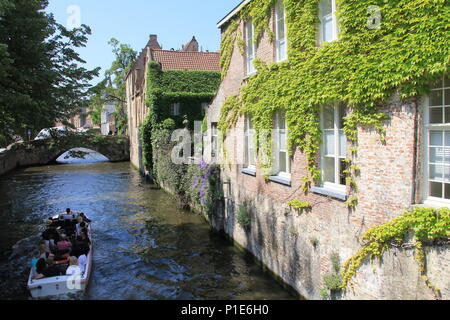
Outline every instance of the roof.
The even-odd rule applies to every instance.
[[[219,28],[227,22],[237,14],[244,6],[248,4],[251,0],[244,0],[239,4],[230,12],[222,19],[217,23],[217,27]]]
[[[198,43],[194,36],[189,42],[182,47],[181,51],[191,51],[198,52]],[[159,49],[161,49],[160,47]]]
[[[163,70],[187,70],[210,71],[214,71],[221,72],[220,63],[220,55],[216,52],[202,52],[182,51],[178,51],[155,49],[151,49],[152,59],[153,60],[160,63]]]

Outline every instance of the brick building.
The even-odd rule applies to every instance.
[[[89,113],[89,109],[87,108],[81,108],[80,112],[69,119],[67,120],[78,132],[82,132],[91,129],[100,129],[100,127],[96,125],[93,124],[91,115]],[[65,125],[61,122],[59,122],[54,125],[57,126],[61,126]]]
[[[356,253],[361,246],[358,239],[366,229],[389,221],[415,206],[450,206],[450,184],[446,184],[450,160],[447,156],[448,121],[443,114],[450,102],[450,79],[446,77],[433,85],[430,96],[404,100],[395,94],[382,110],[391,118],[383,124],[386,131],[386,144],[382,143],[374,130],[358,127],[359,146],[355,164],[361,169],[357,178],[359,203],[351,210],[345,202],[349,196],[350,187],[341,173],[346,168],[342,160],[351,155],[341,125],[345,110],[341,105],[325,107],[321,115],[324,141],[321,149],[320,166],[322,173],[322,183],[313,186],[311,192],[305,195],[301,190],[301,178],[308,175],[306,155],[297,149],[290,158],[285,149],[288,130],[283,113],[274,115],[274,129],[279,129],[281,134],[274,138],[274,167],[267,181],[252,146],[253,134],[251,119],[241,115],[235,127],[236,135],[227,134],[224,144],[228,159],[243,159],[243,163],[233,162],[223,166],[221,175],[224,182],[225,210],[214,218],[215,227],[223,230],[239,244],[251,252],[286,283],[307,298],[320,299],[319,289],[323,284],[323,276],[331,270],[330,254],[337,252],[342,262]],[[289,59],[286,48],[289,41],[286,36],[283,5],[280,1],[272,12],[270,25],[275,37],[272,42],[266,31],[256,46],[253,41],[253,28],[250,20],[240,22],[238,31],[246,45],[243,54],[235,44],[229,69],[207,113],[209,138],[213,143],[205,149],[205,157],[209,160],[216,157],[219,148],[216,143],[220,112],[226,98],[237,94],[256,71],[252,62],[256,57],[268,63]],[[411,299],[434,298],[422,280],[411,251],[391,250],[384,256],[383,263],[371,266],[366,262],[354,280],[354,291],[347,291],[345,298],[378,299]],[[447,246],[440,249],[429,249],[428,255],[429,277],[441,288],[444,299],[450,298],[450,255]],[[317,42],[338,40],[334,1],[329,0],[330,13],[320,17]],[[251,231],[244,230],[237,222],[237,213],[243,204],[250,208],[252,223]],[[232,21],[250,0],[245,0],[217,24],[223,35]],[[309,212],[300,214],[288,206],[287,202],[294,199],[308,202],[313,205]]]
[[[156,35],[151,35],[146,47],[141,52],[136,62],[126,77],[126,93],[128,124],[128,132],[130,139],[130,155],[132,164],[141,171],[144,172],[144,166],[142,160],[142,143],[139,137],[139,127],[144,121],[148,114],[148,109],[146,103],[147,91],[146,93],[147,83],[148,62],[153,61],[160,63],[162,70],[216,71],[220,71],[219,54],[215,52],[203,52],[199,51],[199,45],[197,41],[194,37],[179,50],[163,50],[158,41]],[[171,113],[178,114],[180,111],[179,105],[175,104]]]

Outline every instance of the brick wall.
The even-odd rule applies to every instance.
[[[285,282],[307,298],[318,299],[323,277],[331,270],[330,255],[334,252],[338,253],[342,263],[360,248],[359,238],[368,228],[384,223],[401,214],[421,199],[421,170],[415,169],[420,158],[421,140],[416,140],[416,121],[421,122],[420,103],[413,101],[402,101],[396,94],[383,110],[391,117],[384,125],[386,130],[386,144],[381,144],[379,134],[372,129],[360,127],[358,131],[359,145],[355,164],[362,169],[357,180],[359,202],[355,210],[351,210],[343,201],[314,193],[303,194],[299,188],[302,183],[300,178],[308,174],[306,167],[306,157],[299,149],[295,153],[292,163],[292,185],[288,186],[265,180],[261,169],[257,166],[256,177],[241,173],[242,166],[229,161],[242,153],[242,143],[236,143],[236,139],[243,142],[242,133],[239,137],[228,136],[224,144],[228,158],[223,160],[222,181],[229,182],[224,185],[225,211],[217,214],[212,222],[215,227],[223,230],[239,244],[251,252],[265,265]],[[340,297],[346,299],[403,299],[432,298],[431,293],[418,278],[420,278],[413,256],[406,251],[398,250],[397,254],[390,251],[384,256],[391,260],[379,265],[377,271],[366,262],[355,282],[355,291]],[[220,108],[227,97],[239,93],[241,86],[245,84],[245,59],[236,47],[232,55],[230,68],[208,111],[209,129],[212,122],[219,122]],[[429,258],[430,269],[429,275],[442,290],[444,298],[450,298],[450,285],[447,278],[440,278],[438,269],[450,264],[450,255],[447,249],[440,251],[441,255],[430,249],[433,253]],[[275,61],[274,44],[269,42],[268,35],[264,34],[258,47],[257,57],[267,62]],[[244,230],[237,222],[236,218],[239,206],[249,204],[252,221],[250,231]],[[312,203],[312,210],[305,212],[298,212],[288,207],[287,202],[294,199]],[[245,126],[242,116],[235,127],[241,130]],[[394,266],[403,265],[403,269]],[[411,272],[405,277],[405,271]],[[207,158],[210,150],[206,149]]]

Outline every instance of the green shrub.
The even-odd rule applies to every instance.
[[[242,228],[246,229],[250,228],[251,222],[251,217],[248,211],[247,206],[248,205],[241,205],[239,208],[237,219],[238,223],[240,224]]]

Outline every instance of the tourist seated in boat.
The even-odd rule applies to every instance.
[[[56,245],[54,242],[53,238],[52,240],[52,235],[50,235],[48,240],[45,239],[41,240],[40,244],[41,244],[45,247],[45,251],[49,253],[53,253],[55,249]]]
[[[39,244],[39,249],[38,247],[39,253],[41,258],[46,259],[48,258],[51,253],[49,250],[48,251],[45,244],[45,240],[41,240]]]
[[[83,240],[81,236],[80,236],[73,238],[72,244],[71,255],[74,256],[78,257],[84,254],[86,255],[88,254],[90,249],[89,244],[86,240]]]
[[[55,242],[59,242],[60,241],[62,236],[66,234],[65,230],[63,228],[59,227],[56,228],[58,235],[59,239]]]
[[[46,230],[42,233],[42,238],[45,240],[49,240],[52,238],[55,242],[59,241],[59,234],[56,229],[56,226],[52,224],[50,224]]]
[[[82,229],[81,234],[81,241],[84,241],[87,242],[90,246],[91,242],[88,235],[88,230],[89,229],[86,228]]]
[[[87,223],[93,222],[91,220],[87,218],[85,214],[82,212],[78,215],[81,217],[82,217],[83,221]]]
[[[71,243],[66,235],[64,235],[60,238],[62,239],[58,242],[57,241],[57,246],[58,254],[61,255],[65,254],[70,252],[72,245],[72,243]]]
[[[48,260],[41,258],[39,259],[36,264],[36,275],[32,278],[36,280],[48,277],[53,277],[58,276],[63,274],[62,269],[60,265],[54,265],[53,262],[53,256],[49,256]]]
[[[87,226],[85,222],[83,221],[81,217],[77,217],[80,219],[78,224],[76,224],[76,229],[75,227],[76,231],[76,236],[81,236],[81,233],[84,227],[85,229]]]
[[[83,254],[78,257],[78,264],[81,270],[81,271],[83,275],[86,269],[87,261],[87,253]]]
[[[37,275],[36,267],[37,263],[41,257],[41,252],[38,250],[37,250],[33,252],[33,258],[31,260],[31,264],[30,262],[31,267],[32,277],[33,277]]]
[[[78,261],[77,257],[73,256],[71,256],[70,259],[70,263],[68,268],[67,269],[65,274],[68,275],[72,275],[81,274],[82,272],[82,271],[78,263]]]

